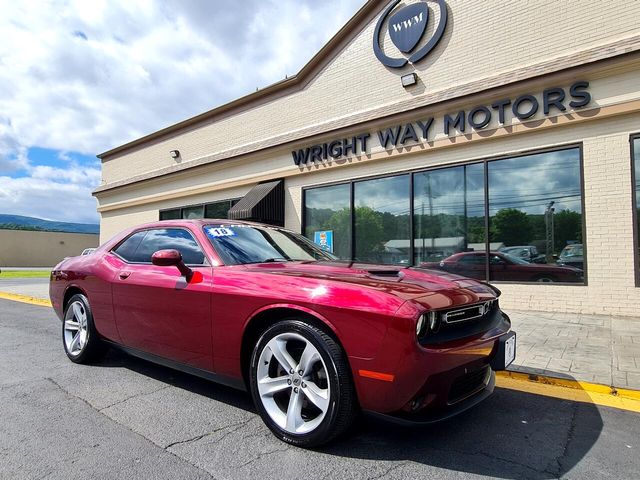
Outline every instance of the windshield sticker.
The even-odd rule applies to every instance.
[[[235,236],[236,234],[231,228],[217,227],[211,227],[205,229],[206,233],[211,237],[215,238],[220,237],[224,237]]]

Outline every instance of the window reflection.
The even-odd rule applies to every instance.
[[[410,234],[410,220],[409,175],[397,176],[358,182],[354,184],[355,226],[355,261],[378,263],[390,263],[409,264]]]
[[[319,229],[333,230],[340,233],[335,237],[336,251],[341,258],[350,260],[350,225],[355,222],[353,259],[361,262],[410,264],[446,271],[483,280],[491,280],[517,282],[547,282],[584,283],[583,226],[580,151],[577,147],[562,150],[427,171],[325,187],[317,187],[306,191],[306,235],[312,240]],[[413,211],[410,211],[410,184],[413,180]],[[639,140],[635,140],[635,157],[639,155]],[[636,177],[640,177],[638,170],[639,159],[635,164]],[[349,207],[353,187],[353,212]],[[485,195],[485,172],[488,181]]]
[[[635,183],[634,187],[635,193],[636,223],[636,235],[640,237],[640,138],[633,139],[634,161],[634,177]],[[640,272],[640,238],[636,238],[636,244],[638,247],[638,252],[636,252],[636,262],[638,262],[637,271]],[[637,285],[640,286],[640,273],[637,281]]]
[[[310,189],[305,192],[305,220],[306,225],[305,234],[311,241],[317,241],[318,245],[324,243],[324,248],[341,259],[351,259],[351,224],[350,187],[349,183],[333,186]],[[327,238],[331,231],[331,239]]]
[[[431,262],[439,262],[456,253],[468,251],[485,250],[484,167],[482,163],[414,174],[414,264],[430,267],[438,267]],[[473,278],[485,279],[484,258],[472,256],[468,260],[483,263],[480,267],[474,265]]]
[[[504,253],[498,257],[505,261],[490,263],[490,279],[503,281],[583,282],[584,260],[582,254],[582,205],[580,159],[579,148],[570,149],[488,162],[489,219],[490,223],[489,234],[492,254]],[[525,264],[512,262],[511,259],[525,260]]]

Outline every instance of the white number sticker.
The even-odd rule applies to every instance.
[[[211,227],[206,230],[208,234],[212,237],[219,237],[234,236],[236,235],[234,231],[230,228],[218,227],[217,228]]]

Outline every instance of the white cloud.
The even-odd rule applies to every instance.
[[[0,211],[71,221],[96,221],[95,202],[90,193],[99,181],[99,169],[94,166],[80,166],[72,161],[67,151],[93,155],[232,100],[297,72],[348,19],[365,0],[336,0],[321,2],[290,0],[205,1],[191,0],[135,1],[111,1],[57,0],[38,2],[19,2],[0,0],[0,144],[0,175],[16,175],[20,170],[29,176],[22,178],[0,177]],[[33,165],[26,156],[31,146],[58,150],[62,168]]]
[[[62,182],[48,178],[44,174],[36,177],[27,177],[15,178],[0,176],[0,203],[2,207],[2,213],[29,216],[53,220],[86,223],[96,223],[98,218],[96,211],[96,201],[91,195],[92,186],[85,182]],[[93,168],[95,172],[84,176],[99,175],[99,170]]]
[[[225,1],[207,2],[168,0],[161,2],[79,2],[22,2],[0,1],[2,41],[0,45],[0,109],[11,121],[14,140],[24,146],[35,146],[94,154],[214,107],[295,73],[344,23],[364,1],[348,0],[317,3],[293,1]]]

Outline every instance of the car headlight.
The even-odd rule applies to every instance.
[[[434,311],[430,311],[432,312],[427,312],[420,316],[417,322],[416,329],[416,334],[419,339],[422,338],[429,333],[434,333],[438,331],[440,321],[439,314]]]

